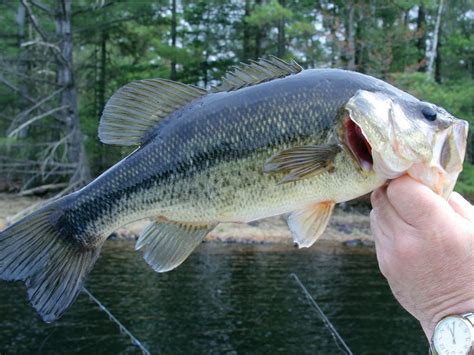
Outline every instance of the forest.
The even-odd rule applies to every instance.
[[[358,71],[380,78],[423,99],[444,107],[457,117],[468,120],[473,132],[474,64],[474,4],[472,0],[232,0],[148,0],[1,0],[0,6],[0,190],[31,194],[55,192],[67,193],[82,186],[130,152],[130,148],[101,144],[97,136],[97,128],[105,102],[119,88],[132,80],[150,78],[167,78],[208,88],[219,83],[225,72],[238,63],[273,55],[286,60],[294,59],[304,68],[340,68]],[[474,152],[471,132],[464,170],[458,182],[457,190],[472,200],[474,196]]]

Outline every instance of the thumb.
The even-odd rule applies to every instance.
[[[414,227],[419,227],[426,228],[426,226],[432,225],[434,221],[442,220],[446,217],[446,213],[453,213],[452,209],[447,202],[440,196],[435,193],[426,186],[407,176],[403,176],[392,181],[387,188],[387,195],[391,203],[401,218],[406,222]]]
[[[457,192],[453,192],[450,197],[449,202],[454,211],[463,217],[474,223],[474,206],[472,205],[458,193]]]

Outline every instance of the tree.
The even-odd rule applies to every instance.
[[[0,30],[0,132],[0,190],[7,183],[9,187],[28,189],[35,186],[64,184],[87,179],[87,170],[77,170],[89,161],[93,177],[131,151],[127,148],[102,144],[97,137],[98,122],[107,99],[120,87],[133,80],[148,78],[166,78],[205,87],[217,84],[229,67],[241,61],[274,55],[297,60],[304,68],[325,67],[346,68],[389,80],[396,80],[401,74],[403,87],[446,107],[462,117],[470,119],[472,115],[471,91],[474,65],[471,7],[468,0],[452,2],[443,8],[440,16],[438,3],[426,0],[396,0],[389,2],[370,0],[297,0],[249,0],[239,1],[165,0],[143,1],[105,0],[96,1],[82,0],[13,0],[0,3],[0,21],[6,24]],[[442,86],[433,86],[424,72],[429,60],[433,60],[431,76]],[[435,56],[433,56],[434,40],[437,35]],[[429,84],[420,84],[427,79]]]
[[[425,5],[421,3],[418,8],[417,25],[417,37],[416,46],[419,52],[418,59],[419,66],[417,70],[421,72],[426,71],[426,24]]]
[[[57,0],[57,8],[55,12],[55,16],[56,32],[59,52],[56,56],[57,74],[57,80],[58,86],[62,89],[60,93],[59,102],[61,109],[57,111],[62,117],[64,123],[63,130],[65,145],[67,152],[67,161],[70,163],[76,163],[76,167],[70,179],[70,184],[79,186],[89,181],[90,177],[90,173],[86,154],[83,143],[83,136],[80,129],[80,125],[73,69],[73,47],[71,23],[71,0]],[[34,16],[31,12],[29,16]]]
[[[436,22],[433,37],[431,49],[429,55],[429,59],[427,69],[427,71],[430,76],[433,75],[433,70],[435,62],[435,59],[438,51],[439,37],[441,22],[441,17],[443,10],[444,1],[443,0],[439,0],[438,10],[437,11]]]
[[[176,41],[177,21],[177,17],[176,0],[171,0],[171,45],[175,50],[176,48]],[[173,57],[171,61],[170,75],[170,79],[172,80],[176,80],[177,78],[176,67],[176,59]]]
[[[13,138],[16,145],[23,148],[20,152],[14,151],[20,156],[8,158],[12,166],[16,166],[28,176],[22,187],[24,189],[34,182],[48,183],[52,177],[55,182],[67,176],[69,188],[76,188],[87,182],[90,178],[88,163],[84,148],[80,125],[73,70],[73,50],[71,26],[71,0],[56,0],[53,7],[35,4],[43,16],[53,20],[56,29],[45,28],[28,0],[21,0],[18,11],[17,20],[19,27],[19,64],[16,71],[11,71],[18,85],[5,78],[1,80],[5,86],[17,93],[21,98],[19,118],[11,122],[8,135]],[[27,83],[32,80],[25,73],[25,60],[30,59],[41,64],[41,70],[32,70],[33,81],[42,82],[47,89],[45,93],[40,91],[28,92]],[[26,17],[36,32],[31,40],[25,41],[24,28]],[[40,125],[54,127],[54,131],[41,129],[37,131],[30,128]],[[30,146],[27,137],[34,134],[38,143]],[[55,83],[50,79],[52,71],[55,73]],[[36,150],[36,146],[41,146],[41,150]],[[25,145],[20,142],[26,139]],[[29,48],[27,53],[25,48]]]

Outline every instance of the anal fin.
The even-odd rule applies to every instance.
[[[295,241],[299,247],[310,247],[324,232],[327,226],[336,202],[328,201],[309,206],[303,209],[292,212],[287,219],[288,225]]]
[[[205,237],[216,225],[210,224],[183,223],[164,220],[165,219],[158,219],[153,222],[143,231],[138,240],[136,246],[136,251],[144,247],[144,259],[155,271],[160,272],[170,271],[180,265],[202,241]]]

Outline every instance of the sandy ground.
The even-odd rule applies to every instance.
[[[283,217],[274,217],[247,224],[221,223],[206,237],[206,241],[245,243],[272,243],[293,244],[290,232]],[[364,212],[360,212],[350,207],[350,211],[346,211],[340,208],[336,208],[329,225],[326,231],[321,238],[323,240],[343,243],[350,246],[373,245],[373,241],[370,232],[368,210]],[[11,221],[11,217],[22,210],[31,206],[36,203],[42,200],[36,197],[22,197],[14,194],[0,193],[0,229],[5,228]],[[110,237],[118,239],[136,239],[145,226],[149,223],[146,219],[128,225],[118,230]]]

